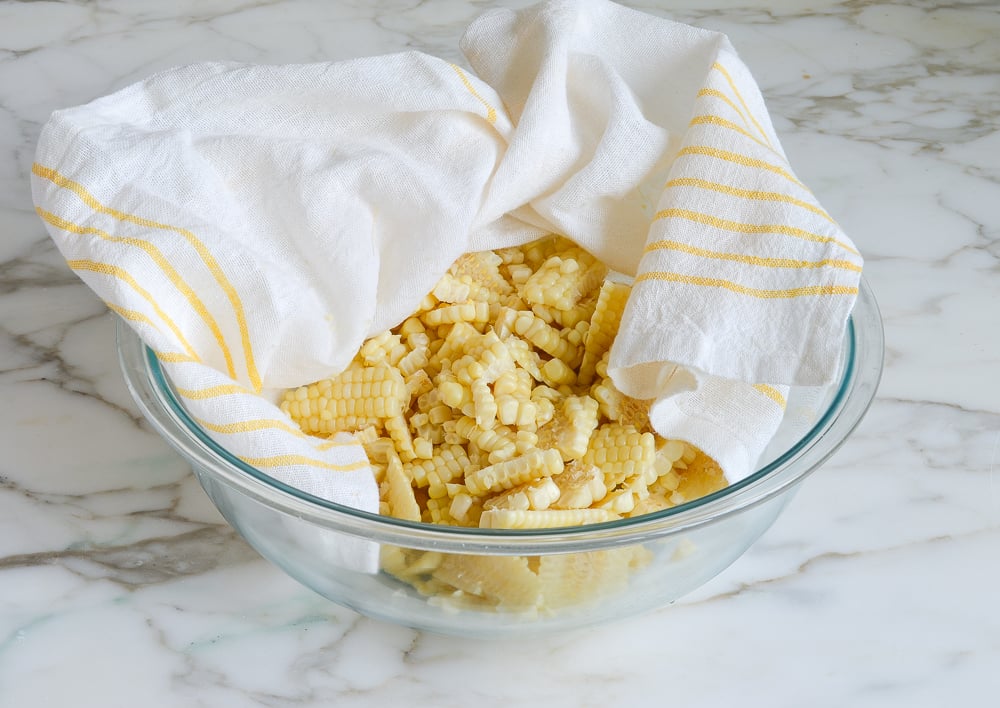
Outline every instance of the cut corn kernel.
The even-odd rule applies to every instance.
[[[434,475],[440,483],[446,483],[464,475],[471,465],[468,455],[464,447],[460,445],[446,445],[439,447],[430,459],[414,460],[403,466],[417,487],[427,487],[430,483],[429,476]]]
[[[541,477],[557,474],[563,470],[563,462],[557,450],[535,450],[524,455],[477,470],[466,475],[465,481],[470,493],[477,497],[487,493],[505,490]]]
[[[561,310],[568,310],[600,285],[607,273],[607,267],[578,247],[572,247],[547,259],[524,284],[520,291],[528,304],[538,304]]]
[[[487,303],[481,302],[465,302],[465,303],[442,306],[428,312],[423,317],[425,322],[430,326],[435,327],[445,324],[483,322],[489,321],[489,307]]]
[[[552,504],[552,508],[565,509],[586,508],[603,499],[607,494],[608,490],[604,481],[604,475],[600,468],[582,462],[577,459],[567,464],[563,472],[553,477],[553,481],[560,488],[560,497]]]
[[[381,420],[401,415],[409,396],[404,379],[398,370],[389,365],[379,364],[374,366],[352,367],[337,376],[286,393],[280,407],[307,433],[328,435],[338,431],[355,430],[378,424]]]
[[[578,366],[582,355],[580,348],[572,345],[561,337],[559,331],[550,326],[543,320],[530,312],[523,311],[518,313],[513,325],[514,332],[532,345],[553,357],[560,359],[571,368]]]
[[[589,509],[571,509],[559,510],[551,509],[539,511],[504,509],[484,509],[480,519],[480,528],[509,529],[536,529],[573,526],[606,522],[619,518],[617,514],[604,509],[587,508]]]
[[[652,467],[655,455],[654,438],[651,433],[640,433],[632,426],[609,423],[599,427],[591,437],[587,451],[582,462],[600,467],[604,473],[606,485],[611,488],[623,482],[626,478],[645,473],[647,467]]]
[[[563,401],[558,415],[538,431],[538,443],[540,447],[558,449],[564,460],[581,460],[587,452],[591,436],[598,424],[598,403],[589,397],[567,396]]]
[[[594,312],[591,318],[579,371],[578,380],[582,385],[589,385],[593,380],[596,364],[609,349],[617,333],[624,308],[631,290],[629,286],[606,280],[600,290]]]
[[[544,477],[528,483],[514,487],[488,499],[483,504],[483,510],[500,509],[537,510],[545,510],[560,497],[560,490],[551,477]]]
[[[411,521],[421,521],[421,512],[408,477],[403,470],[398,458],[390,458],[385,475],[386,492],[384,496],[392,516]]]

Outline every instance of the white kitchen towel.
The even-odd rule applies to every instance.
[[[155,349],[196,420],[235,455],[287,483],[339,503],[375,511],[378,497],[361,449],[347,440],[319,441],[302,436],[262,392],[308,383],[343,369],[366,337],[402,321],[460,253],[524,243],[551,231],[564,234],[637,281],[610,361],[616,383],[634,396],[659,398],[653,422],[672,419],[678,400],[714,410],[703,434],[693,417],[686,437],[722,462],[731,482],[746,475],[777,425],[787,384],[818,384],[831,378],[862,262],[853,247],[795,176],[779,146],[756,85],[724,36],[650,16],[603,0],[562,0],[519,11],[491,11],[470,26],[461,44],[473,71],[415,52],[325,64],[270,66],[205,63],[166,71],[90,104],[54,113],[42,132],[33,169],[33,195],[38,212],[72,268]],[[344,552],[360,567],[372,567],[373,551],[362,544]]]

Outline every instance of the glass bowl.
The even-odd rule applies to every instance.
[[[117,332],[120,361],[130,391],[149,422],[190,463],[202,487],[227,520],[260,554],[321,596],[371,617],[433,632],[483,638],[518,635],[594,625],[667,605],[722,572],[770,527],[791,497],[793,490],[846,440],[872,402],[881,373],[884,341],[877,303],[865,280],[847,326],[838,374],[833,384],[823,389],[792,389],[783,422],[753,475],[720,491],[661,512],[589,526],[527,531],[458,528],[408,522],[334,504],[287,486],[229,454],[190,419],[152,353],[128,326],[119,321]],[[377,572],[358,571],[343,559],[342,547],[359,539],[378,544],[382,569]],[[465,590],[459,593],[435,583],[431,573],[445,573]],[[499,605],[479,598],[501,590],[505,601]],[[406,583],[386,570],[408,578]]]

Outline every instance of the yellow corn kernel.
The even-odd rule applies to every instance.
[[[383,364],[373,366],[351,367],[334,377],[286,393],[280,407],[308,434],[329,434],[342,430],[354,430],[377,424],[380,420],[400,415],[410,398],[404,380],[396,368]]]
[[[480,496],[488,492],[498,492],[542,477],[556,475],[563,470],[563,462],[558,450],[534,450],[521,456],[482,468],[465,475],[465,481],[470,493],[476,496]]]
[[[599,404],[601,414],[610,420],[625,425],[631,425],[642,432],[651,430],[648,414],[653,399],[642,400],[632,398],[620,392],[613,384],[610,378],[603,378],[591,387],[591,395]]]
[[[531,379],[529,374],[522,369],[513,369],[500,375],[493,385],[493,395],[498,408],[497,417],[503,425],[514,425],[517,421],[521,403],[529,400],[531,388]]]
[[[415,314],[418,315],[424,313],[433,309],[437,306],[438,302],[432,293],[427,293],[418,305],[417,310]]]
[[[411,521],[421,521],[421,512],[408,477],[403,470],[402,466],[397,458],[393,457],[389,461],[385,475],[385,481],[386,491],[384,496],[389,506],[389,513],[394,517]]]
[[[358,355],[361,361],[370,366],[382,363],[396,366],[399,361],[407,352],[407,347],[402,343],[400,335],[394,334],[388,330],[367,340],[359,351]]]
[[[480,528],[509,529],[534,529],[575,526],[607,522],[619,518],[617,514],[605,509],[549,509],[540,511],[528,510],[496,509],[484,510],[480,518]]]
[[[635,509],[636,500],[632,490],[626,487],[612,491],[594,508],[603,509],[621,515],[627,515]]]
[[[580,348],[572,345],[561,337],[559,331],[553,328],[531,312],[521,311],[515,320],[513,328],[515,333],[537,348],[556,358],[560,359],[572,368],[578,367],[582,353]]]
[[[432,380],[426,371],[421,368],[406,376],[405,381],[406,387],[411,400],[416,399],[426,393],[430,392],[434,388]],[[402,364],[406,357],[400,363]]]
[[[477,426],[484,430],[492,429],[495,425],[498,408],[488,384],[484,379],[476,379],[470,385],[475,413],[475,418]]]
[[[710,494],[723,488],[727,485],[727,481],[719,465],[707,455],[693,446],[685,446],[692,451],[693,455],[685,470],[678,473],[679,483],[675,493],[681,495],[686,500],[692,500]]]
[[[512,488],[485,500],[483,504],[483,510],[500,509],[535,510],[546,510],[560,495],[560,490],[550,477],[544,477],[528,483]]]
[[[667,464],[667,471],[677,461],[683,457],[686,447],[683,441],[677,440],[668,440],[663,440],[662,444],[657,446],[657,458],[664,460]]]
[[[489,465],[486,452],[474,444],[469,444],[466,449],[470,460],[470,470],[468,471],[479,469]]]
[[[537,352],[533,351],[529,343],[515,336],[511,336],[504,340],[513,359],[517,365],[529,373],[530,376],[536,381],[541,382],[543,378],[541,371],[542,362]]]
[[[565,363],[561,359],[553,358],[548,361],[542,366],[541,371],[545,383],[550,386],[555,387],[572,384],[576,381],[576,373]]]
[[[640,433],[633,426],[610,423],[601,426],[593,433],[586,453],[583,458],[584,463],[600,467],[605,476],[605,484],[610,489],[616,486],[629,477],[639,474],[645,474],[653,465],[655,455],[654,438],[651,433]]]
[[[503,265],[520,264],[524,262],[524,253],[522,247],[514,246],[494,250],[493,252]]]
[[[583,458],[588,450],[590,438],[598,424],[598,403],[588,396],[568,396],[563,401],[558,415],[538,431],[538,443],[540,447],[558,449],[564,460],[578,460]]]
[[[667,494],[678,489],[680,482],[680,476],[678,472],[672,469],[667,472],[659,475],[657,478],[650,486],[651,493],[660,492]]]
[[[401,415],[389,418],[385,420],[385,428],[393,442],[397,453],[402,461],[406,462],[412,460],[417,456],[413,446],[413,442],[406,419]]]
[[[497,310],[501,302],[505,295],[498,292],[466,275],[461,277],[461,282],[469,286],[469,300],[487,303],[490,307],[491,319],[496,316]]]
[[[557,320],[556,310],[540,304],[531,304],[530,309],[533,314],[545,322],[550,325],[559,324]]]
[[[467,385],[479,378],[491,383],[504,373],[514,369],[515,363],[507,346],[494,332],[490,332],[469,340],[466,349],[466,354],[455,361],[451,368],[452,373],[459,382]]]
[[[608,490],[604,481],[604,474],[598,467],[575,460],[568,463],[563,472],[553,477],[553,481],[560,488],[560,497],[552,503],[552,508],[563,509],[586,508],[603,499],[607,494]]]
[[[475,419],[469,416],[464,416],[456,421],[455,426],[456,434],[469,441],[472,445],[485,453],[494,454],[500,459],[508,459],[516,454],[516,444],[513,438],[513,432],[505,426],[496,426],[485,430],[478,425]]]
[[[623,312],[631,290],[630,286],[606,280],[600,291],[584,344],[583,355],[579,370],[578,381],[583,385],[589,385],[593,379],[597,363],[608,350],[617,334]]]
[[[467,403],[472,401],[471,391],[465,386],[453,379],[449,377],[444,377],[438,384],[437,389],[439,398],[442,403],[452,408],[460,408]]]
[[[554,310],[553,315],[556,323],[565,328],[576,329],[583,337],[589,329],[590,323],[596,308],[598,299],[596,290],[571,308],[560,310]]]
[[[517,317],[518,311],[516,308],[501,306],[498,310],[496,317],[494,318],[493,331],[503,340],[507,340],[513,333],[513,327]]]
[[[430,326],[435,327],[445,324],[483,322],[489,322],[489,307],[487,303],[481,302],[465,302],[465,303],[441,306],[423,315],[424,322]]]
[[[520,429],[515,432],[515,445],[517,454],[524,454],[538,447],[538,433],[528,430]]]
[[[546,398],[531,399],[535,407],[534,423],[537,428],[542,427],[553,419],[555,412],[555,404],[550,400]]]
[[[470,294],[470,287],[468,283],[463,283],[451,273],[445,273],[435,286],[432,292],[436,299],[441,302],[454,304],[466,302],[469,298]]]
[[[486,459],[486,465],[492,465],[509,460],[519,455],[516,444],[506,444],[493,450],[488,452]]]
[[[521,247],[524,254],[524,262],[528,264],[533,270],[538,268],[551,256],[574,246],[575,244],[564,237],[552,235],[527,244]]]
[[[379,437],[378,429],[373,425],[372,425],[356,431],[353,436],[354,440],[363,446],[374,443]]]
[[[503,263],[503,258],[492,252],[482,251],[461,255],[452,265],[449,269],[449,273],[463,282],[469,283],[472,288],[488,292],[492,292],[499,296],[511,293],[513,289],[500,272],[499,268]]]
[[[428,413],[419,412],[411,415],[408,422],[412,434],[416,436],[414,439],[414,449],[417,457],[421,457],[416,447],[418,438],[424,439],[433,444],[437,444],[443,441],[443,432],[439,427],[430,425]]]
[[[430,361],[429,348],[425,345],[413,349],[398,360],[397,367],[403,376],[407,378],[426,367]]]
[[[452,361],[463,353],[470,338],[478,336],[476,329],[467,322],[457,322],[444,333],[442,343],[431,359],[431,363],[439,366],[443,360]]]
[[[423,324],[418,317],[412,316],[403,321],[399,327],[399,334],[409,341],[409,338],[416,334],[425,334],[426,330]]]
[[[421,436],[417,436],[413,441],[414,455],[415,453],[416,458],[428,460],[432,458],[433,452],[433,445],[431,441]]]
[[[432,407],[427,411],[428,421],[431,425],[440,426],[445,422],[454,419],[454,414],[450,406],[444,404],[440,404]]]
[[[463,446],[455,444],[450,445],[446,444],[438,447],[429,459],[416,459],[403,465],[404,469],[412,479],[415,486],[420,487],[427,487],[431,483],[430,476],[432,472],[440,483],[447,483],[465,474],[471,466],[467,452]]]
[[[506,270],[508,282],[516,287],[521,286],[530,278],[533,273],[532,268],[522,262],[514,264],[507,265]]]
[[[474,505],[473,501],[473,497],[465,491],[453,495],[449,511],[452,517],[457,521],[461,523],[468,523],[470,519],[470,513]]]
[[[422,516],[422,520],[428,523],[448,525],[455,525],[455,521],[450,514],[450,509],[451,501],[447,496],[443,496],[429,498],[426,503],[426,509]]]
[[[374,441],[362,444],[370,461],[386,464],[389,458],[396,455],[394,442],[389,438],[379,438]]]
[[[525,283],[521,289],[522,296],[529,304],[539,304],[560,310],[568,310],[600,285],[607,273],[607,267],[582,249],[573,247],[547,259]]]

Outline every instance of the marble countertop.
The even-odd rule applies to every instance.
[[[887,341],[886,370],[878,398],[854,437],[806,483],[779,522],[734,566],[677,605],[609,627],[526,641],[476,642],[423,634],[366,619],[319,598],[258,557],[220,518],[183,462],[142,421],[118,373],[111,317],[101,302],[69,271],[32,209],[28,177],[39,129],[52,110],[91,100],[168,66],[213,58],[272,63],[331,60],[414,47],[459,62],[457,39],[463,27],[492,3],[464,0],[125,2],[8,2],[0,2],[0,573],[0,706],[271,706],[492,705],[885,706],[994,706],[1000,685],[1000,206],[1000,10],[991,3],[723,0],[626,3],[727,34],[759,81],[793,166],[865,253],[867,275],[883,310]]]

